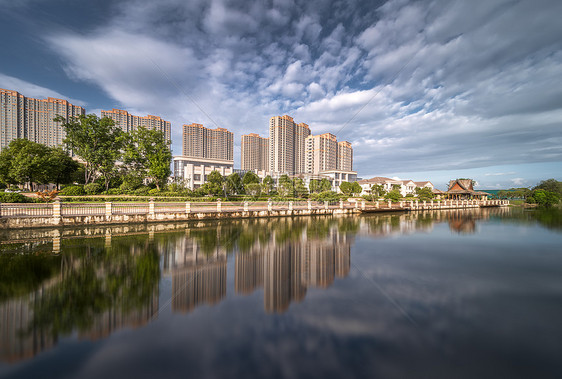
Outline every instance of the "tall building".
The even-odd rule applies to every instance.
[[[101,111],[101,116],[110,118],[114,121],[116,126],[120,127],[124,132],[128,133],[134,131],[139,127],[143,127],[150,130],[158,130],[163,133],[168,141],[171,141],[171,123],[157,116],[152,115],[142,116],[138,116],[130,114],[127,111],[113,108],[111,111]]]
[[[0,151],[8,146],[12,140],[22,138],[49,146],[55,146],[62,145],[65,135],[64,130],[59,122],[52,121],[55,117],[60,115],[68,121],[72,117],[86,114],[83,107],[73,105],[66,100],[58,99],[54,98],[40,99],[29,98],[15,91],[3,89],[0,89]]]
[[[353,171],[353,149],[351,143],[347,141],[342,141],[338,142],[337,149],[337,162],[336,169],[344,171]]]
[[[241,170],[269,170],[269,139],[265,138],[253,133],[242,136],[241,147]]]
[[[213,171],[218,170],[224,177],[233,173],[233,133],[223,128],[212,129],[206,128],[202,125],[193,123],[188,125],[183,125],[182,156],[177,156],[173,157],[174,173],[175,177],[184,181],[188,186],[192,190],[196,189],[206,182],[208,175]]]
[[[233,133],[223,128],[212,129],[206,128],[200,124],[193,123],[188,125],[183,125],[182,155],[188,157],[193,157],[215,159],[226,160],[233,161]]]
[[[333,170],[337,168],[337,163],[338,143],[335,135],[329,133],[325,133],[320,135],[311,135],[306,138],[306,160],[305,173],[318,175],[321,171]]]
[[[296,124],[291,116],[285,115],[283,116],[275,116],[270,119],[269,130],[269,171],[275,173],[285,173],[292,174],[304,172],[305,168],[305,140],[310,134],[310,130],[307,124],[302,123]]]
[[[294,144],[294,166],[295,173],[300,173],[305,172],[305,167],[306,153],[305,142],[307,137],[311,135],[311,132],[308,125],[304,123],[300,123],[295,125]]]

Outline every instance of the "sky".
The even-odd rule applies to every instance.
[[[181,154],[181,125],[196,122],[212,128],[225,127],[234,133],[235,167],[239,167],[241,135],[253,132],[267,137],[270,117],[287,114],[310,126],[312,134],[330,132],[354,145],[354,168],[360,177],[384,176],[429,181],[443,190],[450,179],[469,177],[476,180],[480,189],[530,187],[547,178],[562,179],[562,2],[558,0],[416,0],[261,0],[123,0],[119,1],[37,0],[0,0],[0,88],[15,90],[28,97],[57,97],[85,107],[88,114],[119,107],[140,116],[153,114],[172,122],[173,154]]]

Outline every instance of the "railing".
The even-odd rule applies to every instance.
[[[20,204],[2,203],[0,206],[0,216],[3,217],[52,217],[53,213],[51,204],[38,204],[40,203],[28,204],[24,203]]]
[[[147,214],[149,211],[149,207],[147,203],[113,203],[111,206],[111,214],[120,215],[143,214]],[[108,206],[104,205],[104,209]]]
[[[49,217],[58,218],[66,216],[101,216],[145,214],[151,216],[164,213],[200,213],[233,212],[264,211],[286,211],[327,209],[331,210],[342,209],[353,209],[367,210],[378,209],[382,210],[401,209],[419,210],[434,209],[467,208],[508,205],[510,201],[500,200],[460,200],[428,201],[424,202],[407,200],[398,202],[380,201],[370,202],[360,201],[331,201],[331,202],[299,200],[300,201],[222,202],[192,202],[158,203],[152,201],[148,203],[62,203],[57,201],[52,204],[10,204],[4,203],[0,204],[0,217]]]
[[[62,203],[61,210],[61,216],[78,216],[97,215],[101,215],[105,214],[105,204],[101,203]]]

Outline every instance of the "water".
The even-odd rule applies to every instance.
[[[172,224],[7,231],[0,232],[0,376],[8,378],[63,378],[270,377],[274,378],[417,377],[439,378],[562,377],[562,218],[559,211],[544,212],[503,209],[480,210],[344,217],[289,218]]]

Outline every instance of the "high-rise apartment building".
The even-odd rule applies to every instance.
[[[305,144],[306,138],[311,135],[311,132],[308,125],[304,123],[300,123],[295,125],[294,149],[295,165],[294,169],[296,173],[300,173],[305,172],[306,151]]]
[[[324,134],[306,137],[306,173],[318,175],[321,172],[336,170],[350,172],[352,172],[353,150],[350,142],[346,141],[337,142],[336,136],[330,133],[324,133]]]
[[[287,173],[292,174],[304,172],[305,168],[305,140],[310,134],[310,130],[307,124],[302,123],[296,124],[291,116],[285,115],[283,116],[275,116],[270,119],[269,130],[269,171],[275,173]]]
[[[319,135],[312,135],[306,138],[306,162],[305,173],[318,174],[322,171],[337,169],[337,159],[338,145],[336,136],[330,133],[326,133]]]
[[[351,143],[347,141],[342,141],[338,142],[337,149],[337,164],[336,169],[344,171],[353,171],[353,149]]]
[[[262,137],[254,133],[242,136],[241,145],[241,170],[269,170],[269,139]]]
[[[226,160],[233,161],[233,133],[223,128],[212,129],[206,128],[202,125],[193,123],[188,125],[183,125],[182,156]]]
[[[52,121],[54,118],[60,115],[68,121],[72,117],[86,114],[83,107],[73,105],[66,100],[58,99],[54,98],[40,99],[29,98],[15,91],[3,89],[0,89],[0,151],[8,146],[11,141],[15,139],[22,138],[49,146],[55,146],[62,145],[65,136],[64,129],[59,122]]]
[[[143,127],[150,130],[158,130],[163,133],[168,141],[171,141],[171,123],[157,116],[152,115],[140,116],[133,115],[124,110],[117,109],[113,109],[110,111],[101,110],[101,116],[111,118],[115,123],[115,125],[122,129],[124,132],[129,133],[140,127]]]

